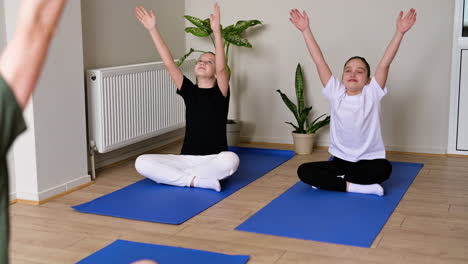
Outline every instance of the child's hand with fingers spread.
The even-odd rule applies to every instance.
[[[309,19],[307,14],[304,10],[302,14],[296,9],[292,9],[290,13],[290,21],[302,32],[309,28]]]
[[[153,10],[150,10],[149,14],[146,9],[144,7],[140,6],[135,8],[135,14],[137,18],[145,28],[149,31],[155,28],[156,26],[156,18],[154,13]]]
[[[397,20],[397,30],[402,33],[405,33],[415,24],[416,20],[416,10],[412,8],[406,15],[407,16],[403,17],[403,11],[401,11]]]
[[[220,31],[220,9],[218,4],[217,2],[214,6],[214,13],[210,15],[210,22],[211,28],[214,33],[219,33]]]

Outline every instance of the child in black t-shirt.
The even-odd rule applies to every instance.
[[[185,77],[174,61],[169,49],[162,38],[156,26],[156,18],[153,11],[148,12],[144,7],[136,7],[136,17],[149,32],[165,66],[177,88],[177,93],[183,97],[186,108],[186,133],[181,153],[184,156],[172,155],[143,155],[138,158],[135,165],[139,173],[157,182],[166,184],[214,189],[220,191],[219,180],[231,175],[237,170],[239,159],[236,154],[227,151],[226,127],[229,102],[229,81],[220,24],[220,10],[218,4],[214,5],[214,13],[210,15],[210,24],[213,32],[216,54],[210,52],[204,53],[200,56],[194,69],[198,84],[193,84],[189,79]],[[213,171],[208,170],[212,165]]]

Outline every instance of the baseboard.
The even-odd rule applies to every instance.
[[[435,148],[417,147],[395,146],[386,146],[387,152],[397,152],[409,154],[435,155],[438,156],[448,156],[446,149],[442,148]],[[275,144],[288,145],[293,145],[292,137],[287,139],[283,138],[277,138],[255,137],[241,137],[241,142],[245,142],[250,143],[254,142],[257,143]],[[319,140],[316,144],[318,148],[328,148],[330,142],[322,140]]]
[[[455,157],[464,158],[468,158],[468,153],[466,154],[447,154],[448,157]]]
[[[184,136],[184,130],[180,130],[182,129],[166,134],[162,135],[153,139],[135,144],[131,146],[108,153],[102,154],[96,153],[96,169],[101,169],[127,160],[139,155],[164,146],[175,142],[183,140]]]
[[[458,150],[457,149],[456,144],[455,146],[452,142],[448,147],[447,150],[449,156],[458,157],[468,157],[468,151]]]
[[[87,184],[87,183],[91,182],[91,179],[89,175],[85,175],[87,176],[84,176],[64,184],[51,188],[50,188],[39,193],[39,201],[47,200],[48,199],[55,196],[59,195],[83,185]]]
[[[292,145],[293,144],[292,137],[290,139],[280,138],[275,138],[257,137],[242,137],[241,135],[240,140],[241,142],[245,142],[252,143],[250,142],[261,143],[280,144]]]
[[[388,152],[397,152],[406,153],[421,154],[425,154],[441,156],[442,155],[446,157],[447,153],[446,149],[440,148],[436,148],[416,147],[396,146],[386,146],[387,153]]]
[[[17,199],[17,195],[16,192],[12,192],[14,193],[10,193],[9,196],[9,204],[13,204],[16,203]]]
[[[92,184],[90,176],[87,175],[64,184],[59,185],[48,189],[38,193],[25,193],[17,192],[16,197],[17,203],[38,205],[46,202],[53,199],[64,195]]]
[[[282,145],[293,146],[293,141],[292,137],[288,139],[282,138],[276,138],[256,137],[240,137],[240,141],[243,142],[247,143],[268,144],[273,144]],[[320,149],[323,145],[324,146],[328,147],[329,143],[328,141],[326,141],[320,140],[316,142],[316,144]]]

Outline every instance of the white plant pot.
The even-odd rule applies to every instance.
[[[304,134],[294,133],[293,131],[292,136],[293,134],[293,139],[295,151],[296,154],[304,155],[306,154],[310,154],[313,152],[313,148],[316,136],[316,134],[315,133],[311,134]]]
[[[240,142],[240,127],[241,129],[240,121],[234,121],[237,123],[233,124],[227,124],[226,130],[227,132],[227,140],[228,146],[235,146],[239,144]]]

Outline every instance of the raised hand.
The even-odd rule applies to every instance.
[[[215,61],[216,77],[217,83],[224,97],[228,96],[229,86],[229,78],[227,69],[225,52],[224,47],[224,43],[222,38],[220,20],[221,17],[220,12],[220,8],[218,4],[219,3],[215,3],[214,8],[214,12],[210,16],[210,25],[213,32],[215,48]]]
[[[35,31],[43,31],[47,29],[55,28],[61,15],[56,12],[62,13],[66,1],[62,0],[26,0],[20,11],[18,15],[19,27],[25,26],[27,27],[33,23],[36,27]],[[55,32],[46,32],[52,34]]]
[[[214,11],[213,14],[210,14],[210,23],[212,31],[216,33],[220,32],[220,9],[218,3],[215,3],[214,7]]]
[[[403,12],[401,11],[397,19],[397,30],[394,35],[394,36],[388,45],[383,57],[377,66],[375,73],[375,78],[378,84],[383,88],[385,87],[388,76],[390,65],[397,53],[405,33],[415,24],[416,20],[416,13],[415,9],[411,9],[403,18]]]
[[[161,35],[156,26],[156,18],[153,10],[147,11],[143,6],[137,6],[135,9],[135,16],[148,31],[159,54],[174,83],[179,90],[182,85],[184,77],[182,72],[176,64],[169,49],[163,39]]]
[[[416,10],[412,8],[406,15],[406,16],[403,17],[403,11],[400,11],[399,15],[397,19],[397,30],[402,33],[405,33],[415,24],[416,20]]]
[[[13,91],[21,108],[25,107],[37,83],[43,68],[51,41],[67,2],[66,0],[23,0],[18,15],[17,26],[13,38],[8,44],[0,57],[0,70],[1,74]],[[2,258],[0,255],[0,262]]]
[[[135,12],[136,17],[147,30],[149,31],[155,28],[156,26],[156,18],[154,14],[153,10],[150,10],[149,14],[146,9],[144,7],[140,6],[138,7],[136,7]]]
[[[292,9],[290,13],[290,20],[299,30],[303,32],[304,31],[308,28],[309,28],[309,19],[307,14],[304,10],[302,14],[296,9]]]

